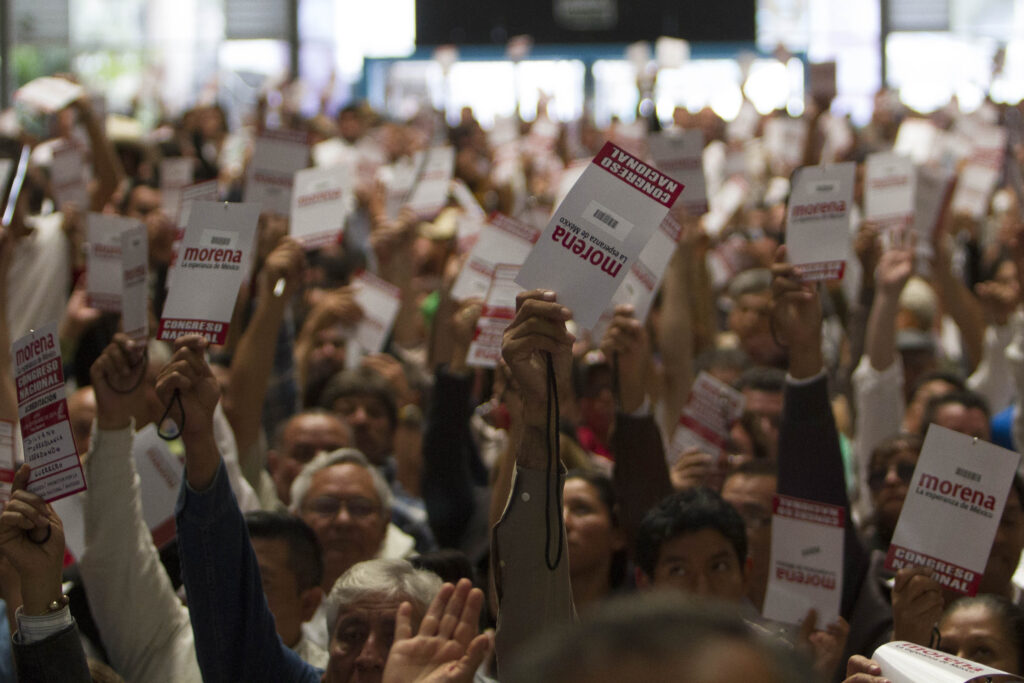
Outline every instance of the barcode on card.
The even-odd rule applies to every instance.
[[[583,216],[587,222],[596,227],[609,236],[620,241],[625,241],[634,226],[622,216],[595,201],[589,201]]]
[[[603,222],[609,226],[613,229],[617,227],[619,223],[616,219],[604,212],[598,209],[594,212],[593,216],[599,220]]]

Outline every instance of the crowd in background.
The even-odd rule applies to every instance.
[[[729,681],[882,680],[871,653],[894,638],[932,647],[1024,675],[1024,573],[1015,577],[1024,547],[1024,479],[1014,481],[977,597],[956,599],[921,568],[891,573],[882,566],[927,428],[933,422],[1018,451],[1024,440],[1024,316],[1024,222],[1011,170],[1024,160],[1019,134],[1022,107],[986,103],[968,115],[952,105],[926,117],[904,110],[890,93],[879,93],[871,122],[859,129],[830,112],[828,97],[808,97],[802,137],[780,143],[764,133],[785,111],[760,117],[748,103],[735,121],[679,109],[671,127],[702,130],[709,212],[698,216],[674,207],[681,233],[648,317],[639,320],[631,306],[618,306],[600,338],[576,326],[554,292],[525,292],[503,340],[503,361],[492,371],[466,365],[483,302],[453,299],[450,290],[467,256],[458,229],[466,211],[454,196],[438,215],[416,215],[389,188],[393,168],[419,151],[446,144],[455,148],[455,174],[482,207],[543,229],[560,197],[571,162],[590,159],[609,140],[645,158],[648,136],[663,129],[655,118],[598,126],[588,119],[565,124],[548,118],[542,105],[534,122],[512,119],[485,131],[467,108],[453,126],[436,110],[399,122],[357,103],[307,119],[287,109],[288,98],[264,98],[236,131],[217,105],[198,106],[142,135],[123,115],[101,120],[86,97],[60,112],[52,140],[33,138],[4,118],[1,156],[15,158],[22,144],[32,145],[31,165],[10,226],[0,237],[0,346],[58,320],[70,415],[88,484],[71,523],[25,489],[24,469],[0,523],[0,592],[13,638],[0,638],[0,679],[167,681],[543,681],[660,680]],[[199,337],[143,344],[121,335],[119,315],[89,308],[85,294],[85,221],[90,210],[136,218],[148,230],[151,332],[162,314],[177,230],[161,195],[160,160],[192,158],[195,181],[217,180],[221,200],[241,201],[253,145],[268,128],[308,134],[311,166],[354,157],[355,208],[335,244],[307,251],[289,236],[288,216],[261,214],[253,267],[238,297],[227,344],[212,347]],[[857,161],[859,208],[866,155],[894,148],[901,123],[926,118],[940,135],[970,139],[972,126],[1004,126],[1011,134],[999,180],[982,217],[957,213],[946,203],[932,235],[886,230],[852,209],[850,257],[843,280],[815,286],[799,282],[785,258],[785,215],[791,175],[799,166]],[[843,506],[847,514],[840,621],[785,627],[763,619],[775,493]],[[134,432],[161,420],[175,390],[184,419],[172,450],[186,463],[173,540],[158,546],[144,520],[132,449]],[[670,446],[695,375],[703,371],[741,391],[746,408],[730,428],[726,456]],[[351,332],[364,315],[348,283],[366,270],[400,289],[400,307],[384,352],[352,358]],[[83,148],[92,169],[87,206],[57,203],[50,174],[57,139]],[[12,368],[0,363],[0,419],[18,421]],[[84,528],[81,552],[65,554],[63,529]],[[545,358],[557,380],[558,414],[552,415]],[[969,154],[931,161],[961,172]],[[546,465],[552,450],[562,457],[558,473]]]

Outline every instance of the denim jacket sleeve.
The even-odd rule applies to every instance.
[[[204,491],[198,492],[189,487],[184,476],[176,508],[176,521],[181,557],[181,568],[192,618],[197,657],[205,683],[233,683],[237,681],[276,681],[302,683],[319,683],[322,672],[304,662],[280,641],[263,591],[257,561],[249,539],[244,519],[229,484],[228,475],[222,462],[212,484]]]

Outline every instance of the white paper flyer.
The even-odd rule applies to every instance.
[[[155,545],[160,548],[175,536],[174,508],[179,492],[183,470],[183,463],[172,454],[166,442],[158,436],[156,426],[151,424],[135,433],[132,446],[132,454],[139,479],[143,519],[152,534]]]
[[[666,131],[650,136],[648,144],[651,155],[657,167],[683,184],[685,188],[680,198],[688,214],[698,216],[702,215],[708,211],[708,202],[703,162],[704,137],[700,128],[682,131]]]
[[[928,430],[886,558],[885,568],[896,571],[905,567],[921,566],[933,569],[933,578],[943,586],[960,593],[975,595],[987,562],[1014,474],[1020,461],[1019,454],[931,423]]]
[[[681,413],[668,450],[668,460],[673,463],[679,459],[687,448],[696,447],[704,452],[720,458],[724,455],[732,425],[742,415],[745,402],[743,394],[706,372],[701,372],[695,380],[689,397]]]
[[[865,219],[880,224],[882,231],[909,225],[913,218],[915,174],[913,163],[908,157],[889,152],[879,152],[867,156],[864,194],[865,210]]]
[[[86,252],[87,292],[88,306],[108,312],[121,313],[121,301],[123,285],[121,243],[122,233],[141,226],[137,220],[109,214],[89,213],[87,217],[87,226],[86,235],[88,247]]]
[[[845,512],[843,507],[776,494],[773,504],[771,555],[768,580],[762,614],[766,618],[784,623],[797,624],[802,622],[811,608],[817,611],[819,625],[834,623],[839,616],[843,576],[843,551]]]
[[[121,303],[122,327],[125,334],[136,341],[145,342],[149,334],[148,256],[148,234],[145,226],[139,225],[121,233],[121,254],[122,288]]]
[[[852,206],[856,171],[854,162],[800,168],[796,173],[787,213],[786,240],[788,259],[803,280],[808,281],[841,279],[850,250],[850,210]]]
[[[306,134],[289,131],[267,130],[256,141],[252,158],[248,167],[245,192],[245,202],[258,202],[262,210],[286,216],[290,213],[293,177],[296,172],[309,166],[310,153]]]
[[[968,660],[946,653],[904,641],[894,641],[879,647],[870,658],[882,669],[881,674],[893,683],[991,683],[1024,680],[1017,676]]]
[[[166,300],[157,338],[166,342],[188,334],[202,334],[213,344],[222,344],[226,341],[228,328],[242,280],[248,275],[260,209],[257,203],[193,202],[178,261],[174,267],[175,275]]]
[[[15,422],[8,420],[0,420],[0,504],[10,499],[13,480],[16,472],[15,447],[16,430]]]
[[[53,192],[58,208],[62,207],[67,204],[72,204],[82,211],[89,210],[89,196],[87,187],[88,171],[82,149],[73,143],[63,142],[54,147],[50,178]]]
[[[194,183],[194,174],[195,160],[187,157],[174,157],[161,160],[159,168],[161,197],[161,206],[170,219],[177,224],[182,201],[182,190]]]
[[[589,330],[595,325],[627,273],[682,191],[681,184],[611,143],[606,143],[554,214],[520,271],[516,281],[526,289],[544,288],[558,292],[559,302],[571,309],[578,325]]]
[[[368,272],[363,272],[352,280],[355,301],[364,312],[364,316],[356,326],[354,340],[364,353],[379,353],[383,350],[401,305],[401,289]]]
[[[504,332],[515,316],[517,295],[524,290],[514,281],[520,269],[520,265],[500,264],[495,267],[491,286],[474,333],[474,337],[468,352],[467,363],[470,367],[492,368],[496,367],[501,355],[501,344]]]
[[[68,414],[59,339],[56,322],[52,322],[15,341],[12,347],[20,424],[25,461],[32,467],[27,490],[50,502],[87,489]]]
[[[351,189],[350,167],[336,166],[331,167],[303,169],[295,173],[294,186],[291,199],[290,234],[308,250],[336,243],[341,236],[347,217],[356,204]]]
[[[484,299],[490,287],[495,267],[499,263],[514,265],[522,265],[526,260],[533,246],[539,238],[541,230],[517,220],[496,212],[482,228],[451,290],[451,297],[460,301],[472,298]]]

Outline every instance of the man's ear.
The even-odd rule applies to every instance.
[[[643,589],[650,588],[653,584],[650,578],[643,570],[638,567],[635,570],[635,582],[637,587]]]
[[[301,618],[302,622],[306,622],[312,619],[323,599],[323,591],[321,587],[316,586],[300,592]]]

